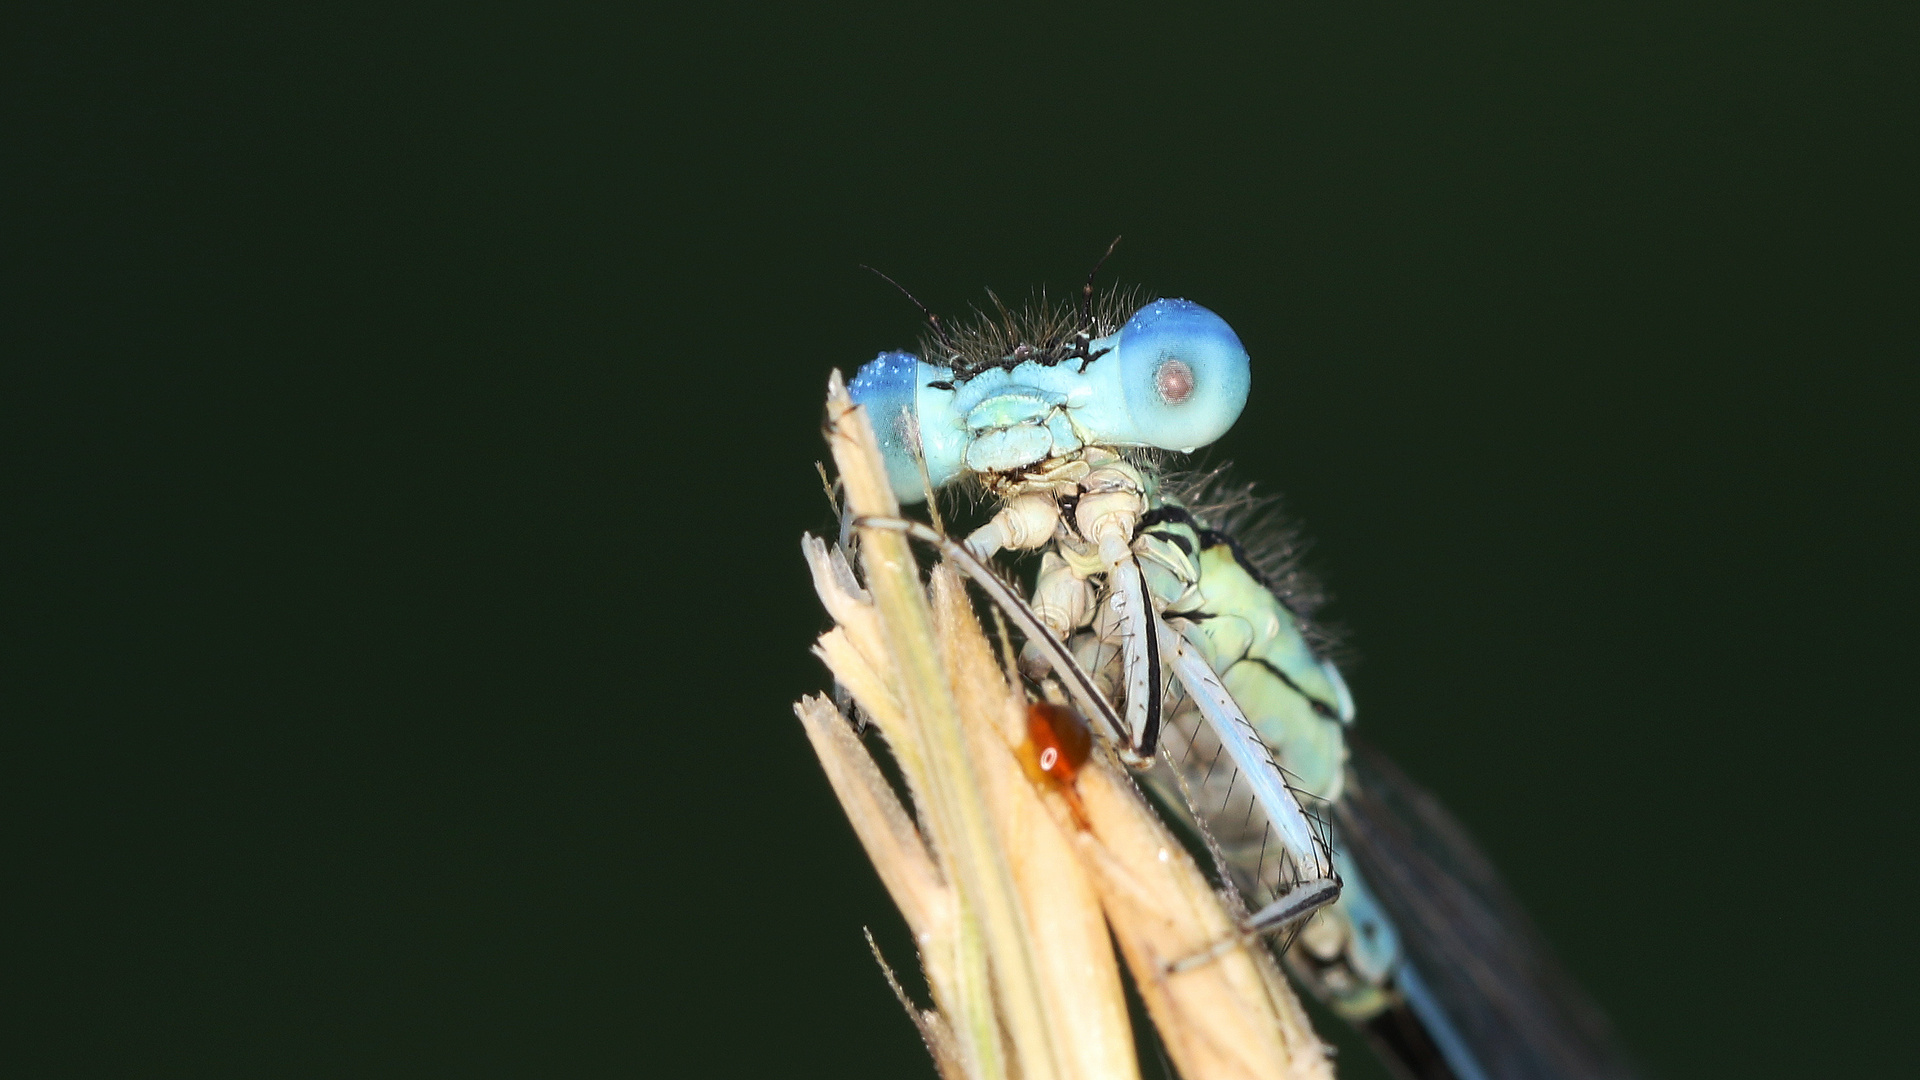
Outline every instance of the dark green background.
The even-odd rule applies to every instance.
[[[919,336],[914,310],[854,264],[882,266],[944,312],[1039,284],[1071,289],[1114,233],[1127,234],[1110,277],[1203,302],[1231,320],[1256,360],[1253,402],[1221,449],[1303,518],[1362,662],[1351,671],[1364,729],[1458,810],[1656,1076],[1873,1074],[1912,1057],[1913,673],[1914,41],[1904,20],[1855,5],[1643,4],[1185,11],[1170,6],[609,10],[195,11],[29,17],[6,34],[6,299],[8,719],[12,929],[18,1075],[932,1075],[859,939],[871,923],[906,961],[900,931],[787,709],[826,677],[805,649],[820,628],[797,538],[831,523],[814,472],[824,377]]]

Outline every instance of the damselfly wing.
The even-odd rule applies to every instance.
[[[1531,921],[1467,832],[1437,800],[1364,740],[1350,740],[1349,777],[1343,797],[1333,807],[1336,841],[1372,887],[1402,943],[1400,1015],[1383,1014],[1362,1025],[1384,1053],[1418,1065],[1415,1076],[1444,1076],[1443,1062],[1425,1061],[1408,1019],[1431,1031],[1442,1017],[1460,1043],[1454,1055],[1470,1058],[1489,1080],[1530,1077],[1620,1080],[1635,1075],[1604,1014],[1562,969]]]

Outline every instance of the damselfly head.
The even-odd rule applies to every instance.
[[[860,369],[848,387],[853,400],[869,409],[883,445],[890,479],[902,503],[919,502],[927,491],[964,476],[1016,473],[1096,447],[1140,447],[1187,452],[1215,441],[1229,430],[1247,402],[1251,365],[1241,342],[1223,318],[1187,299],[1159,299],[1140,306],[1125,292],[1109,294],[1089,323],[1072,306],[1039,304],[1018,316],[996,301],[997,313],[942,333],[926,345],[938,363],[900,352],[883,353]]]

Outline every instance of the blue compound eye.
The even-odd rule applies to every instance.
[[[1237,336],[1223,319],[1198,304],[1179,299],[1160,299],[1137,311],[1121,330],[1117,351],[1128,411],[1137,439],[1165,449],[1190,450],[1217,440],[1229,430],[1246,403],[1250,381],[1249,359]]]
[[[917,356],[904,352],[884,352],[860,368],[847,387],[850,398],[867,409],[884,458],[890,481],[903,502],[917,502],[923,496],[924,487],[915,458],[916,448],[913,443],[918,431],[916,411],[917,376],[920,365]]]

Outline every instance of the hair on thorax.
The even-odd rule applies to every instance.
[[[1322,658],[1352,659],[1342,628],[1317,621],[1316,613],[1332,599],[1322,582],[1302,562],[1311,545],[1299,523],[1284,513],[1281,496],[1255,493],[1255,484],[1230,477],[1230,464],[1222,463],[1175,471],[1162,468],[1162,494],[1183,506],[1231,544],[1241,565],[1279,600],[1294,617],[1309,646]]]

